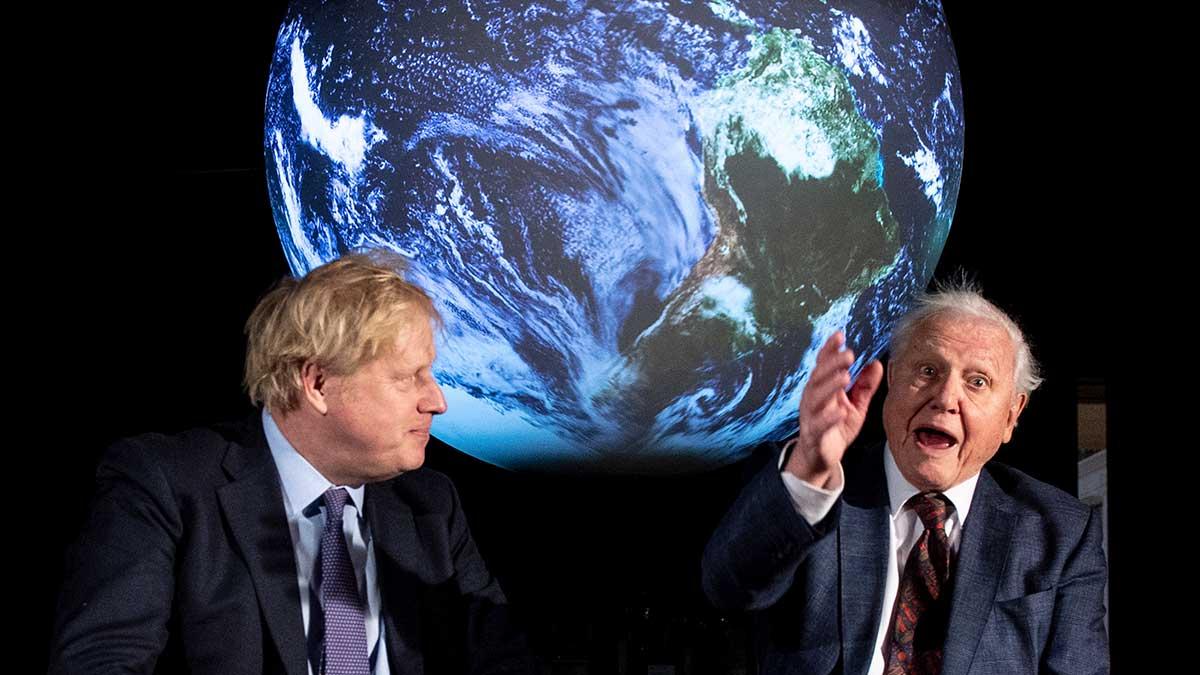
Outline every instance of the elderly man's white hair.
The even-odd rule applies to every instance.
[[[894,327],[890,350],[893,355],[901,353],[907,347],[916,327],[925,321],[938,315],[971,316],[991,321],[1002,327],[1009,335],[1015,351],[1014,386],[1017,393],[1031,394],[1042,382],[1039,365],[1035,359],[1021,329],[1005,312],[983,297],[978,287],[966,280],[948,282],[939,282],[934,290],[917,298],[914,308],[899,320]]]

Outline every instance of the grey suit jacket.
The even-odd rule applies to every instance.
[[[263,434],[258,414],[244,424],[224,428],[195,430],[176,436],[148,435],[119,442],[107,451],[97,470],[96,493],[84,531],[69,557],[57,614],[50,670],[55,673],[182,673],[306,675],[307,660],[296,567],[278,474]],[[389,666],[394,675],[433,673],[525,673],[531,668],[522,636],[511,626],[503,593],[487,569],[471,537],[454,487],[446,476],[425,468],[365,488],[364,509],[376,548]]]
[[[769,461],[745,488],[716,530],[703,555],[704,592],[718,608],[755,610],[759,670],[764,673],[865,673],[870,663],[882,608],[889,539],[889,504],[881,446],[850,451],[844,460],[845,491],[830,514],[814,527],[797,515],[774,461]],[[943,674],[1012,675],[1023,673],[1108,673],[1108,644],[1103,622],[1106,566],[1101,547],[1101,517],[1069,495],[1013,469],[992,462],[981,473],[964,529],[953,573],[952,607],[944,650]]]

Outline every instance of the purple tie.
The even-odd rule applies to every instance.
[[[319,566],[321,599],[324,615],[324,641],[323,672],[327,675],[370,675],[370,670],[365,627],[363,602],[358,590],[356,577],[349,556],[343,532],[343,510],[350,496],[344,488],[331,488],[322,495],[326,506],[326,520],[320,543]]]

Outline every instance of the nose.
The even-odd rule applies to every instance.
[[[420,400],[420,412],[436,415],[444,413],[447,409],[447,404],[442,391],[436,380],[431,377],[428,380],[424,391]]]
[[[962,386],[955,377],[946,377],[939,382],[932,394],[930,405],[936,409],[956,415],[959,411],[962,392]]]

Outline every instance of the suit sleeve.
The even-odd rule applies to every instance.
[[[1104,622],[1104,592],[1107,576],[1107,567],[1101,544],[1101,517],[1093,508],[1079,543],[1067,558],[1062,577],[1057,589],[1053,617],[1048,641],[1043,652],[1040,671],[1049,674],[1105,674],[1109,672],[1109,648]]]
[[[473,675],[534,674],[534,666],[524,635],[512,617],[506,598],[497,580],[491,575],[472,537],[456,490],[451,484],[452,507],[449,524],[457,590],[465,600],[466,621],[467,671]]]
[[[834,528],[840,508],[840,500],[821,522],[811,525],[800,516],[774,462],[768,462],[745,487],[716,529],[705,549],[702,561],[702,585],[708,600],[718,608],[733,610],[757,610],[772,606],[790,589],[798,569],[814,546]]]
[[[166,643],[173,591],[175,549],[182,529],[179,513],[168,483],[147,449],[135,441],[123,441],[108,450],[96,471],[96,490],[84,528],[68,557],[56,614],[50,666],[50,673],[151,673]]]

